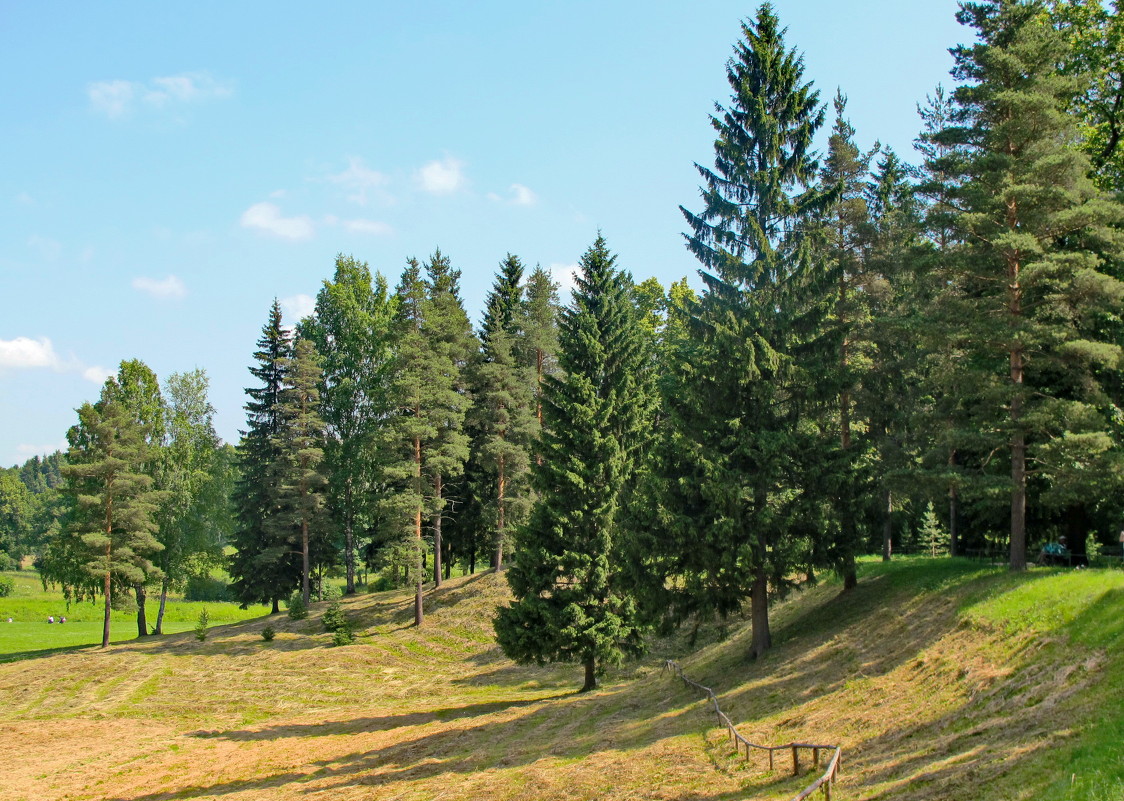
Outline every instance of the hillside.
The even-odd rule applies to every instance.
[[[1036,571],[1024,577],[954,559],[864,564],[860,588],[843,600],[833,582],[794,595],[774,609],[775,650],[758,664],[744,661],[749,631],[738,621],[721,641],[716,630],[702,631],[703,646],[690,655],[680,639],[658,643],[651,656],[608,675],[604,689],[581,697],[575,666],[519,667],[507,661],[491,642],[489,617],[506,590],[491,574],[454,580],[431,596],[425,628],[413,629],[408,597],[400,592],[361,596],[344,602],[360,634],[357,645],[333,648],[316,618],[294,623],[283,615],[215,627],[205,644],[182,632],[154,641],[59,653],[0,665],[0,744],[6,757],[0,799],[363,799],[700,799],[787,798],[811,779],[789,777],[783,759],[774,775],[735,757],[698,697],[659,672],[660,657],[677,656],[690,676],[718,690],[722,705],[748,737],[777,744],[798,737],[843,744],[843,772],[833,799],[1069,798],[1119,801],[1124,795],[1119,743],[1124,742],[1124,571]],[[259,636],[267,622],[279,631],[272,644]]]

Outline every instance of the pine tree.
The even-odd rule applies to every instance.
[[[631,281],[619,272],[602,236],[583,255],[574,299],[561,321],[559,355],[562,377],[549,376],[544,380],[542,458],[532,469],[538,497],[528,523],[517,531],[512,564],[506,575],[516,600],[499,611],[494,623],[498,640],[507,655],[519,662],[578,661],[585,667],[584,691],[594,689],[600,669],[641,647],[641,634],[635,599],[623,589],[621,556],[624,537],[619,518],[622,488],[634,481],[638,462],[650,435],[653,397],[651,364],[633,307]]]
[[[684,591],[682,601],[723,615],[738,609],[747,590],[752,600],[753,656],[762,656],[770,645],[768,595],[770,581],[777,587],[814,546],[815,533],[803,528],[806,518],[798,507],[802,455],[814,460],[820,445],[801,394],[815,379],[801,372],[796,356],[802,346],[822,334],[823,306],[808,308],[809,286],[815,279],[808,229],[833,196],[811,189],[818,167],[810,151],[813,136],[824,120],[824,109],[810,84],[804,84],[802,59],[784,46],[782,31],[770,5],[762,4],[753,22],[742,23],[742,38],[726,68],[732,104],[710,119],[716,132],[714,171],[701,166],[703,211],[697,215],[681,209],[693,233],[686,236],[688,249],[700,260],[706,290],[694,313],[692,331],[697,340],[683,381],[688,393],[671,404],[672,424],[678,426],[682,451],[676,520],[696,520],[690,529],[671,525],[667,548]]]
[[[559,312],[558,286],[552,279],[548,271],[537,265],[528,276],[521,305],[518,314],[520,333],[516,340],[516,354],[521,363],[531,368],[532,392],[535,402],[535,416],[541,427],[542,421],[542,386],[546,377],[557,373],[558,326]]]
[[[307,606],[311,602],[310,583],[313,544],[323,540],[326,521],[324,494],[328,481],[322,471],[324,423],[319,414],[319,388],[322,378],[315,346],[309,339],[297,338],[292,355],[282,364],[285,380],[277,406],[279,428],[273,442],[278,461],[273,471],[278,481],[278,510],[265,521],[265,527],[273,542],[289,544],[290,550],[301,556],[300,586],[303,603]]]
[[[67,433],[70,446],[67,466],[62,469],[68,488],[76,499],[76,511],[68,532],[69,546],[54,553],[56,557],[63,555],[89,577],[97,577],[104,600],[102,647],[108,647],[110,636],[110,618],[115,588],[142,586],[147,577],[158,572],[150,558],[163,548],[154,535],[157,526],[154,517],[162,499],[160,493],[152,489],[153,479],[140,471],[150,458],[143,428],[124,404],[109,396],[96,405],[84,404],[78,411],[80,422]],[[49,580],[60,580],[68,591],[82,595],[84,582],[63,566],[49,559],[43,575]]]
[[[377,448],[371,447],[389,412],[389,386],[391,378],[393,325],[397,304],[382,275],[372,276],[367,264],[339,254],[336,259],[333,281],[325,281],[317,296],[315,314],[300,325],[301,335],[311,339],[321,357],[323,379],[319,409],[327,426],[325,465],[330,481],[330,512],[343,540],[346,593],[355,593],[356,555],[358,533],[372,525],[375,514],[372,502],[384,489],[378,484]]]
[[[1082,84],[1056,69],[1067,60],[1068,42],[1044,17],[1042,3],[1010,0],[963,3],[957,19],[977,31],[979,43],[954,49],[956,77],[966,82],[955,91],[962,146],[967,150],[958,221],[966,247],[946,278],[955,291],[942,293],[940,313],[951,329],[951,346],[967,354],[958,378],[978,396],[978,416],[959,429],[1009,455],[1010,569],[1025,570],[1027,559],[1026,519],[1028,475],[1033,469],[1048,482],[1051,471],[1050,449],[1103,438],[1110,424],[1097,371],[1119,364],[1121,345],[1106,338],[1093,320],[1104,315],[1120,315],[1124,285],[1105,271],[1101,253],[1117,250],[1121,239],[1112,226],[1122,221],[1121,207],[1094,187],[1087,155],[1073,147],[1079,134],[1067,110]]]
[[[231,542],[235,549],[230,562],[231,587],[241,604],[262,603],[272,604],[272,613],[278,613],[280,599],[287,596],[300,580],[300,565],[287,542],[276,540],[266,524],[277,512],[280,506],[277,469],[281,463],[277,442],[281,429],[280,399],[285,382],[285,366],[292,353],[291,335],[283,326],[280,306],[275,298],[254,355],[257,365],[248,369],[261,385],[246,389],[249,400],[246,405],[248,430],[243,432],[239,452],[240,475],[235,487],[234,497],[238,524]]]

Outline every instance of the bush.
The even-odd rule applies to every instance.
[[[347,624],[342,628],[336,629],[333,633],[333,646],[340,646],[353,644],[355,640],[354,632]]]
[[[201,642],[205,641],[207,637],[209,620],[209,616],[206,607],[200,611],[198,621],[194,630],[196,639]]]
[[[195,602],[225,602],[235,600],[230,591],[229,586],[225,581],[204,575],[202,576],[191,576],[187,581],[184,593],[184,600]]]
[[[293,593],[288,602],[288,615],[291,620],[302,620],[308,617],[308,607],[304,604],[302,593],[299,591]]]
[[[271,626],[267,626],[261,631],[261,635],[264,641],[269,642],[274,639],[276,634],[275,629]]]
[[[4,571],[19,570],[19,560],[6,552],[0,552],[0,571]]]
[[[332,601],[342,597],[342,589],[337,584],[325,582],[320,586],[319,599],[322,600]]]
[[[333,632],[348,627],[347,617],[343,611],[339,602],[332,602],[322,616],[322,622],[326,631]]]
[[[0,576],[0,597],[6,597],[11,595],[14,590],[14,582],[12,578],[5,576]]]

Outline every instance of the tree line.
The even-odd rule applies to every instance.
[[[916,166],[885,147],[860,148],[841,89],[825,104],[769,3],[744,22],[726,69],[731,95],[709,118],[715,134],[713,166],[699,165],[699,205],[683,208],[686,246],[699,261],[703,289],[634,280],[599,234],[582,257],[572,300],[563,308],[549,274],[509,254],[500,264],[475,330],[460,298],[460,273],[442,251],[407,263],[394,288],[364,263],[341,254],[309,317],[287,329],[274,301],[253,356],[245,427],[234,457],[216,444],[205,400],[171,427],[183,386],[160,397],[155,378],[128,361],[71,431],[63,476],[75,511],[45,547],[45,574],[80,596],[129,588],[142,610],[144,586],[174,587],[189,561],[226,547],[231,587],[239,602],[278,605],[296,590],[307,603],[327,576],[342,575],[346,591],[411,585],[417,625],[424,623],[424,592],[457,571],[504,567],[515,600],[495,617],[498,641],[518,661],[579,661],[589,689],[603,666],[639,650],[650,627],[734,615],[749,601],[755,657],[769,649],[768,601],[821,571],[836,570],[846,591],[857,584],[856,556],[909,544],[945,554],[1003,548],[1012,570],[1024,570],[1033,547],[1064,533],[1073,551],[1109,544],[1124,515],[1124,301],[1119,110],[1123,96],[1119,12],[1094,0],[962,2],[958,16],[975,41],[953,49],[955,89],[936,88],[921,106]],[[186,532],[205,505],[230,517],[222,535],[196,540]],[[226,487],[225,505],[197,499],[203,487]],[[816,153],[817,134],[828,124],[826,149]]]

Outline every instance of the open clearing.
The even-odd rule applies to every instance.
[[[812,777],[793,778],[783,758],[774,774],[736,757],[699,698],[659,672],[661,657],[677,656],[690,676],[714,688],[743,733],[762,743],[807,739],[843,745],[843,772],[832,798],[925,799],[1075,798],[1117,801],[1124,796],[1124,571],[1035,571],[1023,577],[957,559],[864,563],[860,588],[843,599],[832,581],[795,595],[774,609],[774,651],[758,664],[745,661],[749,631],[739,620],[721,641],[715,628],[702,631],[702,647],[690,655],[680,639],[659,642],[650,657],[609,673],[603,690],[577,696],[578,666],[519,667],[506,660],[491,641],[490,617],[507,590],[492,574],[455,579],[428,596],[429,615],[423,630],[414,629],[408,593],[362,595],[343,602],[360,635],[356,645],[333,648],[318,619],[325,603],[303,622],[282,615],[217,626],[202,644],[190,632],[96,649],[57,652],[0,665],[0,746],[5,756],[0,799],[328,799],[788,799]],[[279,632],[269,644],[259,634],[268,623]]]

